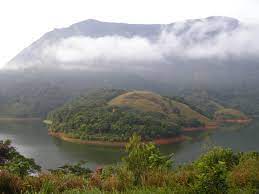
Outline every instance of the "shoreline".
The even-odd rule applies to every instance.
[[[48,133],[49,135],[60,139],[71,143],[85,144],[92,145],[98,145],[116,147],[125,147],[125,145],[129,142],[111,142],[107,141],[91,140],[83,140],[69,137],[68,135],[62,132],[55,132],[49,131]],[[156,144],[157,145],[164,145],[178,143],[185,141],[189,139],[189,137],[182,135],[180,136],[169,138],[164,138],[156,139],[152,141],[144,141],[147,142],[151,142]]]
[[[75,138],[69,137],[66,133],[60,132],[54,132],[49,130],[48,133],[49,135],[71,143],[83,144],[94,145],[98,145],[116,147],[123,147],[125,146],[127,142],[114,142],[95,140],[83,140]],[[232,120],[223,120],[209,124],[209,125],[202,127],[190,127],[184,128],[183,127],[182,132],[189,132],[202,131],[206,131],[213,130],[218,128],[220,123],[233,123],[244,124],[248,123],[252,121],[252,119],[234,119]],[[183,142],[190,139],[190,137],[185,135],[181,135],[179,136],[168,138],[161,138],[150,141],[144,141],[147,142],[151,142],[157,145],[165,145],[179,143]]]
[[[227,123],[233,123],[244,124],[248,123],[252,121],[252,119],[226,119],[224,120],[220,120],[220,122]]]
[[[182,132],[188,132],[203,131],[207,131],[211,130],[216,129],[220,126],[219,125],[215,123],[216,124],[212,124],[202,127],[186,127],[182,129]]]
[[[0,117],[0,121],[16,121],[14,122],[19,121],[40,121],[43,119],[39,117],[22,118],[22,117],[19,118],[18,116],[17,118],[13,117]]]

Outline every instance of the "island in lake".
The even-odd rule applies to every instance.
[[[162,96],[156,93],[150,91],[146,91],[110,89],[100,89],[92,91],[69,102],[49,113],[45,122],[49,128],[49,134],[67,141],[86,144],[97,144],[106,145],[123,146],[134,133],[140,134],[143,141],[152,141],[158,144],[166,144],[180,142],[190,138],[185,135],[185,132],[194,131],[202,131],[217,128],[218,124],[224,122],[231,122],[244,123],[249,121],[248,117],[243,113],[238,110],[227,108],[213,101],[214,107],[213,117],[210,109],[212,101],[207,107],[200,107],[192,101],[189,101],[179,97],[172,97]]]

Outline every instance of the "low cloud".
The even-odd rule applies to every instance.
[[[129,38],[120,36],[108,36],[96,38],[77,36],[63,39],[43,49],[42,55],[46,58],[56,61],[64,68],[79,68],[101,70],[106,70],[115,68],[138,69],[153,68],[154,65],[171,64],[175,64],[175,59],[190,60],[198,60],[214,58],[221,60],[226,60],[229,58],[239,58],[258,57],[259,49],[259,29],[255,26],[243,26],[231,31],[226,30],[225,24],[219,24],[207,25],[200,21],[193,25],[185,32],[181,34],[181,31],[186,28],[186,24],[177,24],[170,28],[163,29],[157,39],[152,41],[146,38],[137,36]]]

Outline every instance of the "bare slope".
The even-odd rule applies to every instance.
[[[174,122],[180,119],[188,120],[195,119],[196,119],[206,124],[210,121],[208,118],[193,110],[187,105],[176,101],[166,97],[163,97],[158,94],[152,92],[146,91],[133,91],[120,95],[113,99],[108,103],[111,106],[125,106],[149,112],[157,112],[165,114],[170,116]]]

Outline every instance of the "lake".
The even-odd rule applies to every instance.
[[[83,160],[88,162],[88,166],[93,169],[97,166],[112,164],[118,162],[124,153],[122,148],[107,147],[88,145],[81,145],[62,141],[54,137],[48,135],[46,126],[41,121],[21,122],[0,121],[0,139],[11,139],[14,145],[18,150],[21,153],[30,158],[34,158],[37,163],[46,169],[53,168],[69,163],[74,163]],[[237,151],[259,151],[259,120],[256,120],[246,125],[236,125],[215,130],[209,133],[196,134],[194,139],[186,142],[170,145],[160,146],[161,151],[165,153],[174,153],[175,161],[177,163],[189,162],[195,159],[207,149],[212,146],[218,146],[229,147]]]

